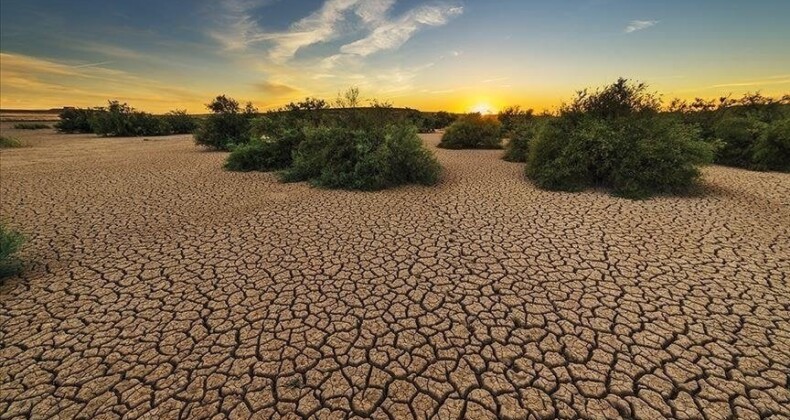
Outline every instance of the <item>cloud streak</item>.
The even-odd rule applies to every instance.
[[[657,25],[660,22],[656,20],[633,20],[628,24],[624,30],[625,33],[631,33],[643,30]]]
[[[464,11],[462,7],[439,3],[415,7],[396,17],[389,16],[395,0],[326,0],[320,8],[309,15],[293,23],[288,30],[280,32],[267,32],[260,27],[253,15],[253,10],[265,3],[248,0],[229,0],[225,5],[226,16],[222,21],[223,30],[215,30],[209,34],[227,50],[233,51],[243,50],[253,45],[260,44],[268,44],[268,57],[275,63],[282,64],[294,58],[298,51],[306,47],[335,40],[341,37],[364,33],[363,37],[341,46],[339,54],[364,57],[380,51],[398,49],[422,28],[446,25],[452,17],[459,15]],[[358,18],[359,25],[350,25],[352,15]],[[328,57],[328,62],[340,60],[340,57]]]

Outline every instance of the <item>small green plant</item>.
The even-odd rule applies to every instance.
[[[13,137],[5,136],[0,136],[0,148],[19,148],[24,146],[24,144],[18,139]]]
[[[257,110],[249,102],[243,110],[237,101],[224,95],[220,95],[206,106],[212,113],[203,120],[195,133],[195,142],[199,145],[215,150],[228,151],[233,146],[237,146],[249,142],[251,138],[250,131],[252,118],[257,114]]]
[[[772,122],[761,134],[753,149],[753,163],[756,168],[760,170],[768,170],[775,171],[790,172],[790,118],[786,118]]]
[[[485,117],[477,113],[473,113],[460,118],[447,128],[438,146],[442,148],[453,149],[497,149],[501,148],[501,125],[495,117]]]
[[[362,128],[328,127],[306,128],[304,139],[295,151],[292,166],[283,173],[283,181],[288,182],[309,181],[314,185],[329,188],[364,190],[377,190],[407,184],[431,185],[437,183],[442,169],[435,157],[423,144],[417,134],[415,127],[407,124],[395,124],[383,128],[374,126]]]
[[[653,194],[681,192],[691,187],[700,174],[698,166],[713,161],[714,147],[701,139],[698,127],[683,124],[677,118],[659,115],[660,103],[655,95],[647,92],[645,84],[633,84],[622,78],[614,84],[591,94],[586,91],[580,92],[573,104],[564,106],[559,117],[548,122],[530,145],[526,174],[540,187],[553,190],[574,191],[596,186],[608,187],[617,195],[635,199],[648,197]]]
[[[19,250],[24,242],[24,238],[20,233],[5,226],[4,224],[0,223],[0,278],[2,278],[19,273],[20,263],[15,255]]]
[[[31,130],[48,129],[52,127],[48,125],[41,123],[18,123],[13,126],[14,129]]]

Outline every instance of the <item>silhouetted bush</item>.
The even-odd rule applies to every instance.
[[[501,124],[502,134],[505,136],[511,136],[518,127],[521,127],[530,122],[534,115],[534,111],[531,109],[523,110],[518,106],[509,106],[498,113],[497,117]]]
[[[41,123],[18,123],[13,126],[14,129],[32,130],[47,129],[51,128],[49,125]]]
[[[18,273],[20,264],[15,255],[21,247],[24,241],[23,236],[18,232],[8,228],[4,224],[0,223],[0,278],[10,276]]]
[[[24,146],[22,142],[18,139],[13,137],[4,136],[0,136],[0,148],[19,148]]]
[[[457,120],[456,116],[445,111],[437,111],[434,115],[435,129],[442,129],[448,127]]]
[[[309,128],[305,130],[305,138],[295,150],[292,166],[283,173],[283,180],[287,182],[310,181],[314,185],[329,188],[368,190],[377,190],[405,184],[417,184],[430,185],[437,182],[440,174],[441,168],[432,153],[427,150],[418,136],[414,127],[407,124],[398,124],[385,127],[371,125],[363,128],[329,127]]]
[[[594,93],[580,92],[574,102],[563,107],[558,118],[549,121],[530,145],[526,174],[539,186],[546,189],[574,191],[596,186],[610,188],[615,194],[630,198],[643,198],[657,193],[670,192],[681,192],[689,188],[700,175],[698,165],[708,163],[713,159],[714,147],[701,139],[698,128],[684,124],[677,119],[659,115],[660,103],[655,95],[647,92],[645,84],[633,84],[621,78],[616,83]]]
[[[756,168],[760,170],[765,170],[790,172],[790,118],[783,119],[774,121],[763,130],[753,149],[753,163]]]
[[[121,103],[118,101],[109,101],[108,107],[99,109],[92,114],[90,122],[93,132],[101,136],[114,137],[155,136],[168,134],[168,127],[162,119],[154,115],[143,112],[137,111],[126,103]]]
[[[186,110],[173,110],[161,117],[164,121],[167,133],[170,134],[191,134],[197,129],[197,122],[195,118],[188,114]]]
[[[513,128],[510,133],[508,142],[505,148],[504,160],[512,162],[526,162],[529,150],[529,146],[533,139],[538,135],[543,123],[534,119],[531,119],[526,122],[521,123]]]
[[[202,121],[195,133],[195,143],[216,150],[230,150],[231,147],[247,143],[251,138],[250,134],[251,120],[258,113],[249,102],[243,111],[238,102],[231,98],[222,95],[217,97],[210,103],[206,105],[212,113]]]
[[[455,121],[451,126],[447,128],[438,146],[442,148],[453,149],[496,149],[501,148],[501,125],[497,119],[493,117],[483,117],[478,113],[465,115]]]
[[[95,109],[79,108],[65,108],[59,115],[60,121],[54,125],[59,132],[68,133],[93,133],[93,130],[91,126],[91,118],[96,111]]]

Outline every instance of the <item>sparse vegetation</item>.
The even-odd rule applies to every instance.
[[[18,273],[20,267],[20,263],[15,254],[18,252],[24,242],[24,237],[18,232],[0,223],[0,278],[10,276]]]
[[[257,110],[249,102],[243,110],[237,101],[224,95],[219,95],[211,102],[205,106],[212,112],[201,124],[195,133],[195,140],[197,144],[215,150],[227,151],[239,145],[248,143],[251,139],[250,133],[251,121],[257,114]]]
[[[501,125],[495,117],[483,116],[478,113],[473,113],[462,117],[455,121],[445,132],[439,145],[439,147],[450,149],[497,149],[501,148]]]
[[[405,184],[416,184],[431,185],[437,182],[442,168],[431,152],[426,149],[413,126],[406,124],[395,124],[383,128],[372,126],[362,128],[330,127],[307,128],[304,139],[294,153],[293,165],[283,173],[283,180],[287,182],[309,181],[314,185],[329,188],[368,190],[378,190]]]
[[[40,123],[18,123],[13,126],[14,129],[31,130],[49,129],[51,126],[46,124]]]
[[[102,136],[113,137],[157,136],[176,134],[188,134],[193,132],[196,126],[195,119],[183,110],[172,111],[164,115],[155,115],[136,110],[127,104],[116,101],[108,101],[108,107],[83,108],[68,108],[63,110],[60,115],[61,120],[54,126],[58,131],[66,133],[94,133]]]
[[[700,174],[698,166],[710,162],[715,154],[712,145],[702,140],[698,128],[684,124],[678,119],[660,115],[660,102],[655,95],[648,92],[645,84],[635,84],[621,78],[615,83],[593,93],[582,90],[571,104],[563,106],[559,117],[548,122],[530,146],[527,174],[539,186],[546,189],[573,191],[599,186],[611,189],[615,194],[630,198],[644,198],[657,193],[684,191],[691,187]]]
[[[80,108],[65,108],[60,114],[60,121],[54,125],[57,130],[64,133],[94,133],[91,124],[92,115],[98,111],[96,109]]]
[[[0,136],[0,148],[19,148],[24,146],[24,144],[18,139],[13,137],[5,136]]]
[[[704,139],[710,143],[717,145],[719,149],[715,159],[715,163],[755,170],[772,170],[787,171],[787,166],[774,161],[766,165],[767,156],[764,147],[770,141],[761,139],[766,138],[771,127],[781,127],[781,122],[790,118],[790,99],[787,95],[780,99],[775,99],[756,93],[749,93],[738,99],[723,97],[715,101],[708,101],[698,98],[690,103],[676,99],[672,101],[668,108],[669,114],[679,117],[687,124],[698,127]],[[771,153],[776,157],[786,156],[790,151],[782,142],[770,145]]]
[[[534,117],[534,110],[530,109],[522,110],[520,106],[509,106],[500,111],[497,117],[501,124],[502,133],[506,136],[512,136],[515,130],[529,123]]]

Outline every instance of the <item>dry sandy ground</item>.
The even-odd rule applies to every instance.
[[[28,235],[26,273],[0,285],[0,417],[163,418],[345,416],[471,418],[583,417],[700,418],[790,416],[790,231],[790,176],[715,167],[706,170],[707,195],[631,202],[594,192],[576,194],[539,191],[522,178],[522,165],[502,162],[498,151],[436,151],[446,170],[442,185],[372,193],[317,190],[302,184],[282,185],[270,174],[240,174],[221,171],[224,154],[199,151],[186,136],[150,140],[95,138],[24,132],[33,147],[1,152],[2,217]]]

